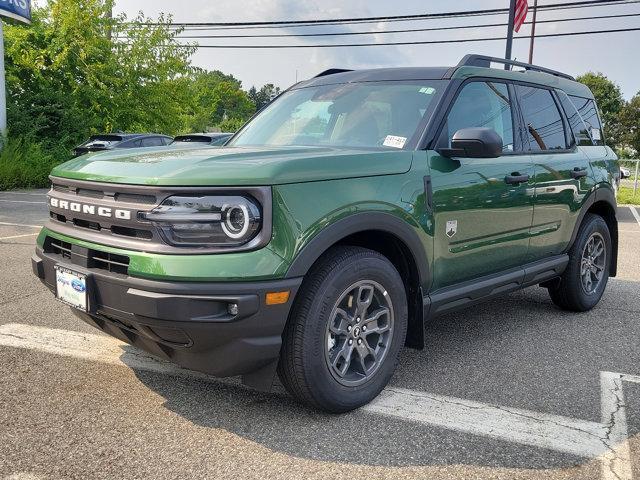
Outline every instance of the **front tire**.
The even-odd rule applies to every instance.
[[[582,312],[590,310],[600,301],[608,281],[612,250],[611,236],[607,225],[602,217],[592,214],[587,214],[584,219],[574,243],[569,252],[569,263],[559,282],[552,284],[548,289],[552,302],[562,309],[577,312]]]
[[[396,367],[400,350],[404,344],[407,327],[407,303],[403,281],[396,269],[386,257],[374,251],[359,247],[346,246],[333,248],[323,256],[306,276],[292,310],[284,335],[278,374],[283,384],[292,396],[306,404],[326,412],[341,413],[358,408],[375,398],[389,381]]]

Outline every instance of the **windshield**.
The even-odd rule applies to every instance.
[[[369,82],[327,85],[295,89],[285,93],[256,116],[228,145],[239,146],[331,146],[377,148],[404,148],[415,135],[419,135],[436,103],[436,99],[442,92],[445,82],[436,80],[424,80],[407,82]]]

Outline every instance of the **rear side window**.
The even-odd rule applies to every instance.
[[[529,146],[531,151],[564,150],[568,148],[566,134],[563,120],[557,105],[550,91],[540,88],[516,85],[516,89],[529,139]]]
[[[459,129],[481,127],[493,129],[503,140],[503,151],[513,151],[513,125],[511,104],[507,84],[494,82],[472,82],[465,85],[454,102],[440,136],[439,145],[450,147],[452,137]]]
[[[578,145],[583,146],[592,146],[593,144],[587,127],[580,114],[573,103],[565,93],[561,91],[557,91],[558,97],[559,97],[570,127]]]
[[[568,96],[580,114],[587,128],[594,145],[598,145],[600,146],[604,145],[604,140],[602,130],[602,126],[599,117],[596,105],[594,100],[575,96]]]
[[[163,146],[164,144],[161,137],[151,137],[147,138],[142,139],[142,146],[144,147]]]

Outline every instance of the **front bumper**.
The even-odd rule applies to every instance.
[[[281,337],[293,300],[302,280],[301,278],[252,282],[169,282],[144,279],[87,267],[71,259],[62,259],[38,247],[32,259],[32,270],[50,290],[55,293],[55,265],[59,264],[87,275],[88,312],[72,309],[78,317],[108,334],[159,357],[172,361],[184,367],[218,376],[243,375],[244,383],[260,388],[268,388],[272,381],[281,345]],[[265,293],[290,290],[289,302],[279,305],[265,305]],[[238,313],[233,315],[228,312],[228,304],[237,304]]]

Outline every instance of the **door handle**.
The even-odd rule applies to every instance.
[[[576,179],[587,176],[587,169],[585,168],[575,167],[571,172],[571,177],[575,179]]]
[[[518,184],[527,182],[530,178],[529,174],[521,175],[517,172],[511,175],[507,175],[505,178],[505,182],[508,184]]]

